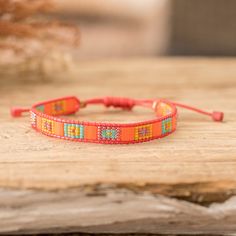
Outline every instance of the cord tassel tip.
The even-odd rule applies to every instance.
[[[215,111],[212,113],[212,118],[213,120],[218,122],[222,122],[224,117],[224,113],[223,112],[219,112]]]
[[[22,115],[22,113],[27,112],[29,112],[30,109],[22,108],[12,108],[10,112],[12,117],[21,117]]]

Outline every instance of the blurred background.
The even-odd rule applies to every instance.
[[[236,55],[236,1],[232,0],[144,0],[137,1],[135,0],[81,0],[60,0],[61,5],[58,13],[62,15],[64,14],[64,18],[77,21],[81,28],[82,36],[81,46],[79,55],[81,58],[121,56],[146,56],[169,55]]]
[[[82,41],[80,53],[80,57],[92,57],[125,56],[164,55],[169,54],[174,55],[178,54],[185,55],[236,55],[236,1],[232,0],[145,0],[138,1],[134,0],[66,0],[57,1],[59,5],[58,14],[66,19],[78,22],[81,28],[82,36]]]
[[[181,55],[188,56],[236,56],[236,0],[230,0],[114,0],[13,0],[0,0],[0,73],[28,73],[37,70],[43,75],[51,71],[68,68],[74,59],[84,60],[101,59],[107,58],[169,56]]]

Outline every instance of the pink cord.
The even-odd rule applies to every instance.
[[[213,120],[215,121],[219,121],[219,122],[223,121],[224,115],[224,113],[222,112],[217,111],[213,111],[212,113],[204,111],[200,109],[194,107],[179,103],[173,102],[171,103],[175,105],[176,106],[181,107],[185,109],[191,110],[199,113],[205,115],[212,117]]]
[[[90,99],[86,101],[85,102],[86,106],[88,104],[103,104],[107,107],[123,108],[124,109],[130,110],[136,105],[138,105],[148,107],[152,107],[153,102],[157,101],[157,100],[145,99],[141,100],[133,99],[118,97],[106,97],[104,98],[100,98]],[[180,103],[169,101],[167,102],[171,103],[176,106],[179,107],[193,111],[194,111],[201,114],[209,116],[215,121],[223,121],[224,115],[224,113],[222,112],[217,111],[209,112],[187,105]],[[158,100],[160,101],[163,99]]]

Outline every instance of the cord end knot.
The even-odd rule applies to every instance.
[[[213,120],[218,122],[222,122],[224,117],[224,113],[222,112],[214,111],[212,114],[212,118]]]
[[[23,108],[18,108],[14,107],[16,108],[11,108],[11,111],[10,112],[12,117],[21,117],[22,115],[22,113],[27,112],[29,112],[29,109]]]

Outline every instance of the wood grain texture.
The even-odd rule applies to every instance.
[[[0,204],[0,233],[5,234],[10,232],[13,234],[36,233],[74,232],[101,233],[126,233],[138,233],[189,234],[202,234],[225,235],[235,232],[236,216],[236,197],[233,197],[222,204],[213,204],[207,208],[184,201],[173,199],[158,195],[154,196],[147,193],[139,194],[122,188],[118,189],[110,186],[101,186],[95,190],[93,197],[91,194],[91,189],[81,189],[52,192],[47,192],[27,190],[0,190],[1,203]]]
[[[173,198],[186,200],[196,203],[207,205],[217,202],[222,202],[235,194],[236,190],[236,78],[236,59],[220,59],[194,58],[190,59],[178,58],[163,58],[161,59],[138,59],[80,62],[68,76],[56,75],[59,83],[33,84],[12,83],[10,79],[2,78],[0,82],[0,130],[0,187],[5,191],[14,188],[16,192],[26,191],[28,196],[32,193],[32,201],[36,201],[32,212],[36,212],[41,205],[41,194],[51,194],[60,192],[64,194],[72,189],[79,194],[86,194],[88,201],[92,201],[90,197],[96,195],[97,188],[102,185],[108,186],[106,192],[118,193],[122,189],[132,193],[126,195],[127,201],[132,194],[145,194],[156,199],[160,195]],[[168,137],[143,144],[127,145],[102,145],[70,142],[50,138],[37,133],[29,127],[28,117],[14,119],[9,116],[9,107],[18,105],[29,106],[35,102],[65,95],[76,95],[81,98],[87,98],[95,96],[129,96],[139,98],[151,98],[162,97],[185,103],[209,110],[221,110],[225,112],[225,121],[221,123],[211,122],[208,118],[179,108],[179,120],[177,132]],[[91,107],[78,113],[78,119],[111,121],[138,120],[147,118],[153,115],[150,111],[143,109],[136,109],[132,112],[108,109],[101,107]],[[171,218],[171,213],[167,216],[154,214],[152,210],[147,210],[146,201],[140,206],[141,216],[145,228],[136,232],[157,232],[157,228],[163,232],[167,232],[157,225],[154,229],[150,226]],[[130,220],[136,220],[136,213],[132,211],[132,216],[129,220],[124,218],[126,214],[121,214],[121,218],[108,221],[110,215],[104,216],[104,222],[98,224],[91,220],[86,226],[114,224],[118,221],[129,225]],[[6,217],[14,209],[15,197],[9,198],[9,204],[4,204],[4,199],[1,194],[0,199],[0,213]],[[222,218],[222,226],[235,231],[235,211],[233,211],[234,217]],[[218,223],[217,216],[212,218],[208,215],[201,220],[211,219],[211,232],[218,232]],[[18,222],[16,230],[38,230],[43,231],[49,228],[41,226],[34,229]],[[12,218],[7,218],[6,222],[13,226],[10,222],[21,214],[26,214],[20,203]],[[52,225],[61,230],[67,228],[65,223],[55,217],[55,221],[51,221]],[[222,217],[228,208],[227,202],[220,204]],[[74,207],[70,205],[70,210],[64,214],[76,219],[77,213],[72,217]],[[102,199],[107,203],[105,212],[111,210],[106,193]],[[54,203],[60,205],[60,196],[67,202],[71,199],[64,199],[64,195],[58,195],[58,200]],[[73,226],[78,228],[84,224],[75,221]],[[183,222],[177,220],[177,226],[184,229]],[[49,214],[46,208],[38,215]],[[96,228],[96,232],[107,231],[101,225],[101,230]],[[134,203],[133,209],[137,208],[140,203]],[[187,203],[197,208],[203,206]],[[192,225],[191,221],[186,221],[187,225]],[[10,227],[8,232],[15,231]],[[186,214],[183,219],[190,218]],[[39,198],[35,197],[39,193]]]

